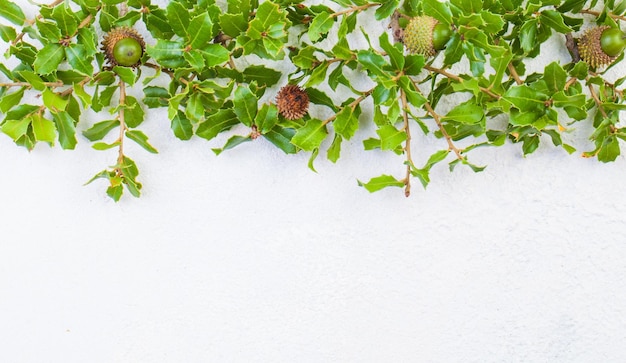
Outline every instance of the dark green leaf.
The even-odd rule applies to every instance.
[[[125,135],[125,136],[134,141],[148,152],[155,154],[159,152],[148,142],[148,138],[142,131],[138,130],[126,130]]]
[[[119,120],[115,119],[111,120],[103,121],[96,123],[88,129],[82,132],[83,136],[85,136],[88,140],[93,141],[101,140],[113,129],[119,126]]]

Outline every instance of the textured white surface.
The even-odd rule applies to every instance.
[[[473,161],[490,166],[478,175],[460,167],[451,175],[444,164],[433,169],[431,186],[425,192],[415,180],[412,197],[406,199],[398,188],[369,194],[355,183],[383,173],[403,174],[402,160],[375,152],[361,152],[360,140],[372,134],[366,127],[345,149],[337,166],[319,157],[316,174],[307,169],[308,155],[286,156],[261,140],[241,146],[216,158],[210,150],[221,142],[177,141],[169,130],[165,113],[151,112],[143,129],[160,152],[156,157],[130,146],[127,153],[137,161],[145,188],[141,199],[125,198],[117,205],[104,195],[105,182],[82,186],[94,173],[113,163],[115,152],[94,152],[83,138],[75,152],[38,146],[31,154],[0,137],[0,153],[4,170],[0,188],[0,362],[623,362],[626,356],[626,241],[624,234],[626,165],[623,156],[608,166],[546,146],[524,159],[517,145],[475,151]],[[415,131],[415,151],[420,161],[444,142],[418,136]],[[572,137],[580,152],[589,148],[583,130]],[[96,115],[84,127],[99,119]]]

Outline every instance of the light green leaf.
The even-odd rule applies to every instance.
[[[235,113],[238,117],[241,123],[249,127],[252,126],[257,113],[257,99],[251,91],[249,87],[244,85],[240,85],[235,91],[233,103],[234,105],[233,109]]]
[[[321,39],[323,35],[327,33],[331,29],[335,22],[335,18],[331,17],[330,13],[324,11],[315,16],[309,27],[308,34],[309,38],[312,42],[316,42]]]
[[[61,44],[49,43],[42,48],[37,54],[34,63],[34,68],[35,72],[41,75],[47,75],[57,70],[59,64],[63,61],[65,54],[64,48]]]
[[[77,143],[75,135],[75,120],[71,117],[69,113],[65,111],[62,111],[57,113],[53,113],[53,118],[58,134],[58,139],[60,144],[63,149],[74,149]]]
[[[375,19],[379,21],[387,18],[391,16],[392,13],[396,10],[399,5],[399,0],[387,0],[381,3],[383,4],[376,10],[375,15]]]
[[[155,154],[159,152],[148,142],[148,138],[142,131],[138,130],[126,130],[125,135],[125,136],[134,141],[148,152]]]
[[[17,25],[23,25],[26,19],[25,15],[19,6],[12,2],[7,0],[0,0],[0,15],[11,22]]]
[[[375,192],[388,187],[404,187],[405,183],[396,179],[395,177],[388,175],[381,175],[381,176],[370,179],[370,182],[365,183],[358,181],[359,186],[363,187],[371,193]]]
[[[123,66],[115,66],[112,70],[119,76],[121,80],[122,80],[129,85],[132,86],[134,85],[138,77],[136,73],[134,72],[132,68]]]
[[[381,137],[381,150],[395,150],[406,140],[407,136],[405,132],[397,129],[392,125],[384,125],[375,131]]]
[[[167,6],[167,18],[168,22],[175,34],[181,37],[188,37],[187,28],[189,25],[189,10],[184,7],[181,3],[176,1],[171,1]]]
[[[33,128],[33,132],[36,139],[38,141],[48,142],[52,147],[56,138],[56,128],[54,123],[50,120],[46,119],[39,113],[36,113],[31,116],[31,123]]]
[[[301,128],[297,130],[291,141],[294,145],[303,150],[308,151],[312,151],[320,146],[321,142],[325,139],[327,135],[327,131],[325,125],[321,120],[315,119],[311,119]]]
[[[32,119],[30,117],[26,117],[18,120],[9,120],[4,122],[1,127],[2,132],[3,132],[10,137],[15,141],[16,141],[21,137],[26,134]]]
[[[188,28],[189,40],[189,44],[192,49],[202,49],[212,40],[214,36],[213,31],[213,24],[211,19],[208,13],[203,13],[193,18],[190,22]]]
[[[111,120],[103,121],[96,123],[88,129],[82,132],[85,137],[89,140],[93,142],[94,141],[103,139],[111,130],[119,126],[119,120],[115,119]]]
[[[485,118],[483,107],[482,107],[477,104],[475,99],[470,99],[470,100],[460,104],[455,107],[451,110],[446,115],[442,117],[442,120],[453,120],[465,124],[476,124],[482,122]]]
[[[62,35],[67,36],[73,36],[76,32],[78,28],[78,23],[75,16],[66,4],[62,4],[55,7],[52,13],[52,18],[56,21],[58,26],[61,31]]]
[[[53,111],[60,111],[65,109],[69,101],[67,98],[64,98],[49,88],[46,88],[42,93],[42,97],[44,105],[49,109]]]
[[[73,70],[77,71],[85,75],[91,76],[94,72],[94,68],[92,62],[93,57],[87,55],[86,51],[85,46],[78,44],[72,44],[64,49],[65,51],[68,63],[72,66]]]

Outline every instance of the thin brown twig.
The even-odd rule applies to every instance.
[[[584,9],[580,11],[580,13],[585,14],[593,15],[596,16],[600,16],[601,14],[601,12],[596,11],[589,9]],[[608,12],[607,15],[614,19],[617,19],[626,21],[626,17],[624,16],[618,15]]]
[[[405,196],[408,197],[410,196],[411,188],[410,179],[411,181],[411,170],[413,163],[411,153],[411,136],[409,124],[408,110],[409,108],[405,91],[401,87],[400,92],[400,97],[402,105],[403,111],[403,120],[404,124],[403,126],[406,137],[405,149],[407,164],[406,171],[406,175],[404,180],[405,188]]]
[[[371,89],[365,92],[358,98],[352,102],[348,105],[343,107],[342,109],[346,108],[344,107],[349,107],[353,109],[354,110],[358,104],[367,98],[374,90],[374,88]],[[336,113],[331,116],[325,120],[323,121],[323,125],[325,125],[335,120],[337,116],[338,113]]]
[[[378,6],[382,5],[379,3],[370,3],[358,6],[354,6],[344,10],[336,12],[330,15],[331,18],[335,18],[342,15],[351,13],[364,10],[369,8],[371,7]]]
[[[599,110],[604,118],[608,118],[608,115],[602,106],[601,100],[599,98],[596,92],[591,83],[588,83],[588,87],[590,91],[591,95]]]
[[[449,150],[453,151],[459,160],[465,160],[465,158],[462,154],[462,151],[455,146],[450,136],[445,129],[442,122],[440,117],[434,110],[431,106],[429,102],[425,102],[424,106],[427,111],[435,121],[440,131],[446,140],[449,148]]]
[[[425,65],[424,68],[425,69],[442,75],[458,82],[462,82],[465,80],[464,79],[457,75],[448,72],[442,69],[430,66],[431,65]],[[483,92],[496,99],[501,99],[499,98],[503,97],[493,92],[489,89],[484,87],[479,86],[480,91]]]
[[[119,116],[120,128],[118,141],[119,143],[118,153],[117,164],[116,172],[121,175],[121,167],[124,161],[124,137],[126,129],[127,129],[125,121],[125,113],[126,93],[125,82],[122,80],[120,80],[119,87],[120,91],[119,110]]]
[[[515,68],[512,63],[509,62],[507,67],[511,76],[515,81],[518,85],[522,85],[524,83],[519,76]]]

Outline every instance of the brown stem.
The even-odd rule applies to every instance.
[[[125,121],[125,109],[126,95],[125,82],[120,79],[119,87],[120,91],[119,110],[119,116],[120,128],[118,141],[119,143],[118,153],[117,164],[116,172],[121,175],[121,167],[124,161],[124,154],[123,150],[124,146],[124,138],[125,132],[127,128]]]
[[[330,15],[331,18],[335,18],[342,15],[351,13],[364,10],[369,8],[371,7],[378,6],[382,5],[379,3],[368,3],[370,4],[366,4],[358,6],[354,6],[344,10],[337,12],[334,13]]]
[[[28,82],[10,82],[8,83],[0,83],[0,87],[26,87],[31,88],[32,84]],[[55,82],[44,82],[43,84],[48,87],[54,88],[55,87],[60,87],[64,86],[63,82],[59,81]]]
[[[520,78],[515,69],[515,68],[512,63],[509,62],[508,65],[508,69],[511,76],[515,81],[518,85],[522,85],[524,83]]]
[[[411,188],[410,179],[411,181],[411,170],[413,163],[411,153],[411,136],[409,124],[408,110],[409,108],[405,91],[401,87],[400,92],[400,97],[402,105],[403,111],[403,120],[404,124],[403,126],[406,137],[405,149],[407,164],[406,171],[406,175],[404,180],[405,188],[405,196],[408,197],[410,196]]]
[[[465,80],[464,79],[457,75],[448,72],[442,69],[430,66],[431,65],[426,65],[425,64],[424,69],[443,75],[448,78],[449,78],[458,82],[462,82]],[[493,92],[489,89],[484,87],[479,87],[479,89],[483,92],[496,99],[500,99],[502,97],[501,96]]]
[[[350,107],[354,110],[358,104],[368,97],[374,90],[374,88],[371,89],[365,92],[358,98],[354,101],[352,102],[348,105],[343,107],[342,110],[346,107]],[[325,125],[335,120],[337,116],[337,113],[331,116],[325,120],[323,121],[323,125]]]
[[[592,97],[596,105],[604,118],[608,118],[608,115],[602,106],[601,100],[599,98],[596,92],[591,83],[588,83],[588,87],[590,91]]]
[[[600,12],[589,9],[584,9],[580,11],[580,13],[585,14],[593,15],[596,16],[596,17],[601,15],[601,13]],[[626,21],[626,17],[624,16],[618,15],[608,12],[607,14],[612,18]]]
[[[424,106],[428,113],[432,116],[436,123],[440,131],[446,140],[449,148],[449,150],[453,151],[459,160],[465,160],[465,158],[462,154],[462,151],[455,146],[451,138],[443,126],[440,116],[434,111],[429,102],[425,102]]]

